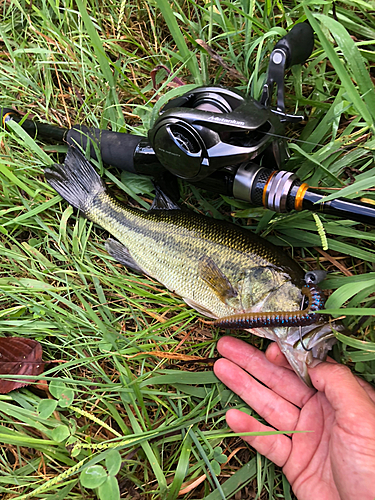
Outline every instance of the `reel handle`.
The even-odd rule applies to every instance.
[[[295,25],[289,33],[277,42],[274,49],[282,49],[286,54],[286,62],[285,69],[297,64],[301,64],[309,58],[312,52],[314,44],[314,35],[310,24],[303,22]]]
[[[286,114],[285,109],[284,82],[285,70],[293,65],[302,63],[309,58],[312,52],[314,43],[314,35],[311,26],[307,23],[298,23],[293,27],[291,31],[276,44],[270,56],[270,61],[268,69],[268,75],[264,85],[260,103],[265,106],[270,106],[274,86],[276,85],[277,89],[277,109],[273,111],[280,116],[280,120],[294,122],[302,120],[305,117]]]

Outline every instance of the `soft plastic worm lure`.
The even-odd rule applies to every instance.
[[[311,284],[306,284],[301,290],[308,300],[308,305],[304,310],[285,312],[254,312],[237,314],[220,318],[214,321],[214,325],[231,329],[240,328],[254,328],[274,326],[279,327],[302,326],[311,324],[317,321],[319,317],[315,312],[323,307],[325,301],[324,300],[323,292],[317,287]]]

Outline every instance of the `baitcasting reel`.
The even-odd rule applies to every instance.
[[[296,122],[304,117],[285,113],[284,90],[284,72],[290,66],[303,63],[311,54],[314,42],[313,31],[308,23],[299,23],[283,38],[275,46],[271,54],[267,77],[260,101],[242,95],[239,91],[218,86],[208,86],[197,88],[169,101],[161,110],[158,117],[147,138],[83,126],[75,126],[69,130],[25,119],[21,125],[29,134],[81,146],[85,151],[89,140],[91,157],[96,158],[93,142],[99,148],[103,162],[123,170],[162,178],[165,172],[208,190],[232,196],[278,212],[307,209],[331,214],[369,224],[375,225],[375,207],[361,202],[340,198],[324,203],[317,203],[324,197],[300,181],[294,173],[280,170],[288,157],[284,126],[286,122]],[[4,127],[10,119],[20,122],[21,118],[13,109],[2,109],[0,113]],[[271,107],[272,93],[277,86],[277,103],[275,108]]]
[[[267,80],[264,86],[262,97],[259,102],[249,97],[245,97],[234,90],[217,87],[205,87],[196,89],[180,97],[171,100],[161,111],[158,119],[149,133],[149,139],[157,157],[164,167],[178,177],[195,182],[204,179],[223,167],[261,158],[262,153],[267,152],[267,161],[279,168],[287,158],[287,148],[284,138],[284,122],[289,121],[300,121],[302,116],[289,115],[285,113],[284,92],[284,77],[285,69],[293,65],[302,63],[311,55],[314,41],[312,28],[307,23],[299,23],[288,34],[277,43],[271,54]],[[277,109],[271,109],[270,103],[274,85],[277,85]]]

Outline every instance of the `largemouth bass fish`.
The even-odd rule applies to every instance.
[[[108,253],[129,268],[152,277],[183,298],[187,304],[206,316],[214,319],[216,325],[231,328],[243,328],[256,335],[276,341],[296,372],[307,385],[311,384],[306,368],[313,358],[325,359],[327,352],[335,341],[330,325],[321,321],[315,311],[321,308],[324,304],[321,292],[314,284],[305,283],[303,271],[298,264],[272,244],[242,228],[232,224],[182,210],[158,189],[151,209],[147,212],[120,204],[107,191],[106,186],[89,161],[85,159],[77,149],[69,148],[64,164],[46,168],[45,173],[47,181],[63,198],[90,220],[100,225],[117,239],[109,238],[106,243]]]

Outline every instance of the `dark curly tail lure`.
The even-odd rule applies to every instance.
[[[304,296],[303,303],[307,297],[308,303],[306,308],[298,311],[282,312],[254,312],[237,314],[220,318],[214,321],[214,325],[231,329],[240,328],[280,327],[301,326],[309,325],[317,321],[319,317],[315,312],[323,307],[325,302],[323,292],[313,284],[307,283],[301,290]]]

